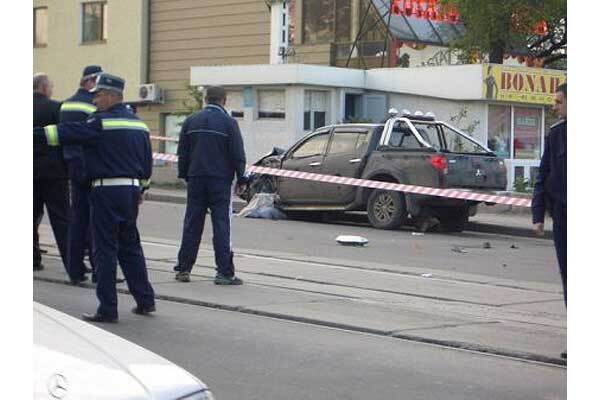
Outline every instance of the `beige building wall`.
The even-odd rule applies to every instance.
[[[33,48],[33,72],[46,72],[54,82],[54,98],[61,100],[73,94],[76,89],[84,66],[97,63],[106,71],[122,77],[126,80],[125,101],[136,101],[138,96],[138,86],[146,81],[147,73],[148,37],[148,8],[149,0],[106,0],[107,6],[107,39],[105,43],[89,44],[82,44],[82,6],[83,0],[33,0],[33,7],[48,7],[48,46]]]
[[[166,103],[138,106],[138,115],[145,120],[154,135],[162,133],[164,115],[186,109],[183,102],[189,100],[190,70],[192,66],[261,64],[269,63],[270,39],[270,14],[264,0],[151,0],[149,82],[156,83],[163,91]]]

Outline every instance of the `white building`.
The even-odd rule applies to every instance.
[[[545,106],[552,104],[554,91],[558,85],[566,80],[566,72],[540,69],[487,64],[414,68],[394,68],[363,70],[296,64],[274,65],[191,67],[191,84],[197,86],[220,85],[228,89],[228,108],[239,123],[243,133],[249,162],[253,162],[275,146],[286,148],[311,130],[325,125],[347,121],[382,121],[390,107],[434,113],[438,119],[446,121],[466,131],[507,160],[510,190],[516,177],[533,180],[538,167],[543,147],[544,135],[550,119]],[[178,136],[178,129],[166,130],[167,136]]]

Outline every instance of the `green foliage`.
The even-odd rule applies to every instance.
[[[489,61],[502,64],[505,52],[514,51],[521,52],[529,50],[530,55],[556,61],[556,53],[564,52],[566,58],[566,26],[567,4],[565,0],[440,0],[443,5],[457,7],[461,19],[466,26],[466,34],[452,46],[462,50],[465,57],[473,63],[475,54],[489,55]],[[548,25],[548,34],[543,37],[535,34],[535,25],[540,21],[546,21]]]
[[[199,90],[197,86],[187,86],[188,94],[190,98],[183,101],[184,111],[175,112],[174,114],[180,116],[188,116],[196,112],[200,111],[203,107],[203,91]]]
[[[515,192],[524,193],[530,193],[533,189],[531,181],[522,177],[518,177],[514,179],[513,189]]]

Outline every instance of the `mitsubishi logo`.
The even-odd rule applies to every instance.
[[[69,386],[68,382],[65,376],[59,374],[55,374],[49,378],[47,384],[47,388],[49,393],[53,398],[58,399],[64,399],[67,393]]]
[[[480,177],[483,176],[483,172],[479,169],[477,169],[475,175],[476,177]]]

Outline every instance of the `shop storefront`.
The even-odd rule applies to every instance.
[[[544,139],[550,125],[556,122],[556,118],[551,110],[551,106],[554,102],[554,95],[559,84],[566,82],[566,74],[561,71],[551,71],[538,69],[490,65],[485,69],[486,75],[484,79],[484,92],[486,100],[490,100],[487,106],[487,134],[486,141],[489,148],[499,155],[507,159],[510,187],[514,186],[515,182],[521,185],[531,185],[535,180],[544,146]]]

